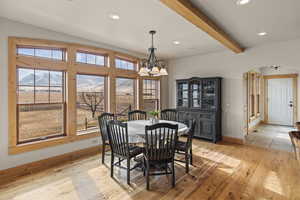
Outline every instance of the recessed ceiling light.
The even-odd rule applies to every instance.
[[[181,43],[178,41],[173,41],[173,44],[178,45]]]
[[[260,32],[256,35],[263,36],[267,35],[267,33],[265,32]]]
[[[109,17],[114,20],[119,20],[120,18],[120,16],[116,14],[110,14]]]
[[[236,4],[239,5],[244,5],[250,3],[251,0],[237,0]]]

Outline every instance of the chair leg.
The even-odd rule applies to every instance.
[[[186,169],[186,173],[189,173],[189,162],[190,164],[189,159],[189,153],[187,152],[185,152],[185,159]]]
[[[130,158],[127,158],[127,184],[130,185]]]
[[[112,152],[111,159],[111,176],[113,179],[113,175],[114,171],[113,172],[114,164],[114,156]]]
[[[150,183],[149,176],[149,163],[150,162],[146,161],[146,189],[149,190],[150,188],[150,184],[149,181]]]
[[[143,162],[143,175],[145,178],[146,174],[146,162],[144,157]]]
[[[168,176],[168,163],[166,163],[165,167],[165,171],[167,178]]]
[[[190,164],[193,165],[193,160],[192,147],[190,149]]]
[[[105,160],[105,152],[106,146],[104,142],[102,145],[102,164],[104,164]]]
[[[175,187],[175,170],[174,159],[172,162],[172,187]]]

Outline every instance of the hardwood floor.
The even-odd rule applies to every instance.
[[[130,199],[192,199],[203,200],[205,199],[216,200],[258,199],[257,200],[273,199],[300,200],[300,168],[292,153],[288,152],[245,145],[237,145],[225,143],[216,144],[195,140],[193,152],[194,154],[194,165],[191,169],[190,174],[185,174],[185,170],[184,165],[176,164],[176,187],[171,189],[171,177],[162,176],[151,178],[151,191],[146,191],[145,187],[145,179],[140,171],[132,171],[131,187],[126,184],[126,170],[115,170],[116,181],[110,178],[110,170],[108,166],[110,158],[107,156],[106,165],[100,165],[100,155],[79,160],[58,166],[36,174],[25,176],[12,183],[5,185],[0,188],[0,200],[52,200],[69,199],[73,200]]]

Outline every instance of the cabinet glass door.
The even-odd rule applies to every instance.
[[[216,81],[214,80],[202,80],[202,109],[215,109],[216,107]]]
[[[177,100],[177,107],[188,107],[189,92],[188,87],[188,83],[186,82],[181,82],[183,83],[178,83],[177,88],[178,96],[177,94],[178,99]]]
[[[190,91],[191,89],[191,107],[196,108],[202,107],[201,106],[201,86],[200,81],[194,81],[196,82],[191,82]]]

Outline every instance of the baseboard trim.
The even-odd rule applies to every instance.
[[[242,144],[243,145],[244,144],[244,140],[242,139],[232,137],[226,136],[222,136],[222,141],[223,141],[236,144]]]
[[[95,146],[93,147],[92,147],[64,154],[49,158],[29,163],[15,167],[3,170],[0,170],[0,185],[2,185],[6,184],[15,180],[19,177],[30,174],[45,170],[58,165],[63,164],[69,161],[73,161],[84,157],[95,155],[101,153],[101,146]]]

